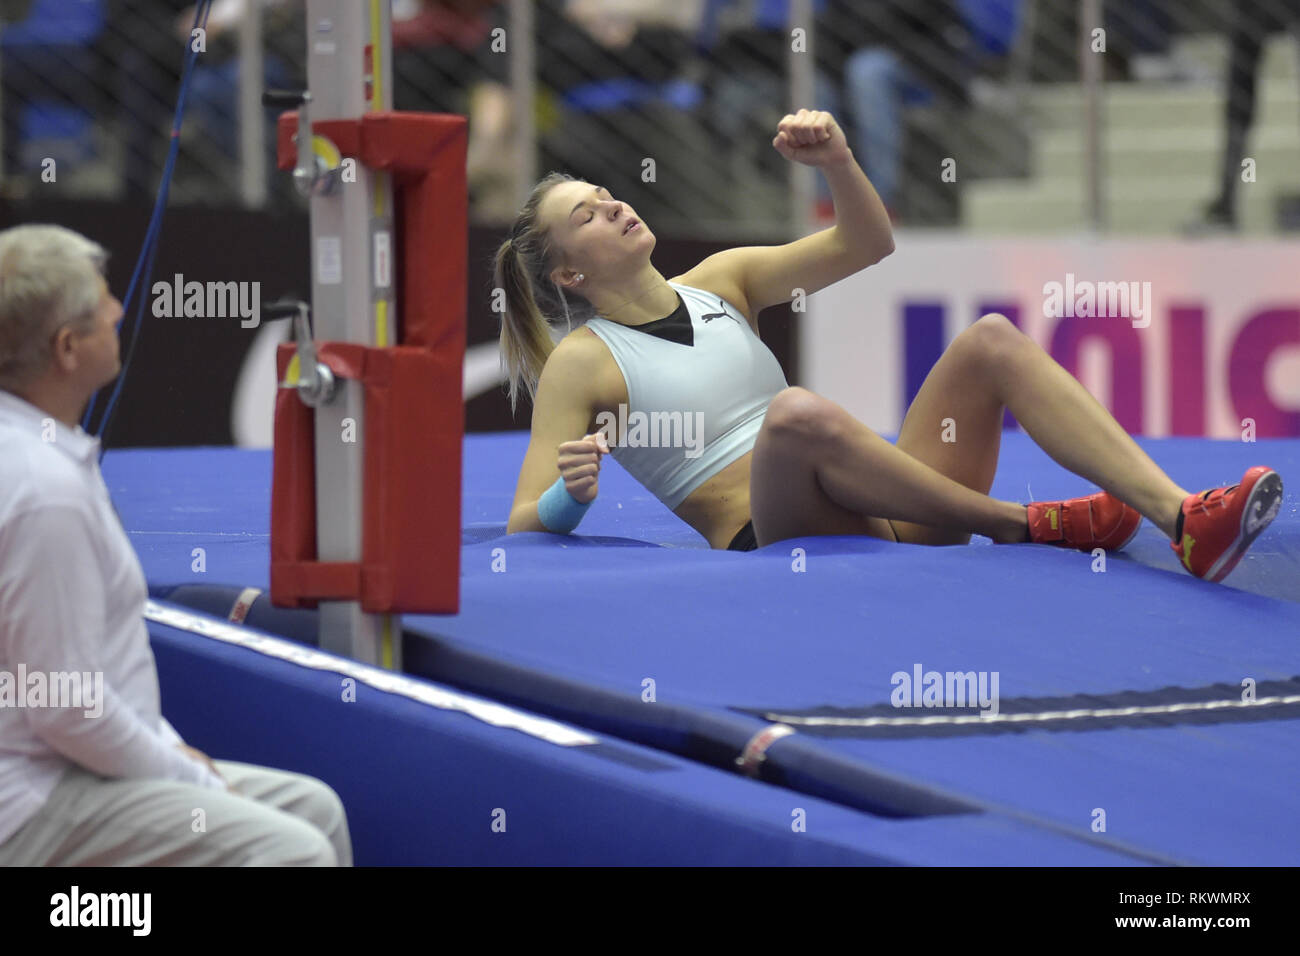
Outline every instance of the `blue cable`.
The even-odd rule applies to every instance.
[[[157,197],[144,242],[129,285],[123,307],[123,318],[118,324],[117,330],[119,334],[133,302],[137,304],[136,314],[131,328],[131,338],[125,359],[95,435],[99,437],[106,436],[137,345],[147,296],[143,293],[136,299],[138,284],[142,274],[146,288],[152,275],[161,230],[162,214],[166,204],[180,143],[180,134],[186,98],[197,54],[191,41],[187,40],[187,53],[179,89],[168,154],[161,178]],[[193,29],[205,28],[212,0],[200,0],[196,5]],[[87,430],[99,395],[98,390],[92,397],[83,416],[82,427]],[[106,448],[101,442],[100,455],[101,464]]]

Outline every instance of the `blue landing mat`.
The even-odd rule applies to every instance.
[[[1091,841],[1104,812],[1105,838],[1133,849],[1135,857],[1207,864],[1293,864],[1300,861],[1300,762],[1294,744],[1300,721],[1289,708],[1300,666],[1300,442],[1143,441],[1143,445],[1178,481],[1192,490],[1236,481],[1249,464],[1270,463],[1290,482],[1281,514],[1224,586],[1207,585],[1181,572],[1161,533],[1147,524],[1128,551],[1095,572],[1091,556],[1041,546],[925,548],[850,537],[798,539],[748,554],[715,553],[607,458],[600,497],[574,538],[534,534],[500,537],[527,436],[472,436],[466,441],[462,613],[453,617],[407,617],[406,627],[428,633],[426,665],[453,658],[461,687],[510,669],[512,684],[477,691],[545,706],[545,680],[564,680],[597,696],[637,704],[651,679],[658,702],[717,719],[847,708],[862,721],[890,702],[894,673],[924,670],[997,673],[1006,713],[1090,709],[1094,714],[1072,722],[888,738],[862,727],[852,736],[824,736],[808,727],[771,747],[773,756],[796,741],[847,762],[999,808]],[[105,474],[153,586],[197,583],[266,585],[269,454],[228,450],[111,452]],[[1015,500],[1085,494],[1090,486],[1057,467],[1019,433],[1007,433],[994,495]],[[1243,680],[1260,687],[1258,710],[1180,711],[1195,700],[1239,698]],[[1106,724],[1095,711],[1132,705],[1146,710]],[[191,572],[196,547],[206,548],[206,574]],[[505,573],[491,570],[497,548],[504,548]],[[790,553],[798,546],[806,556],[802,571]]]
[[[576,732],[530,714],[505,710],[429,684],[434,703],[388,683],[382,670],[373,685],[348,662],[237,627],[222,640],[176,616],[174,606],[156,603],[149,625],[168,717],[187,740],[211,755],[309,774],[330,784],[344,801],[357,865],[1013,865],[1027,858],[1065,860],[1082,865],[1134,865],[1131,857],[993,814],[886,820],[617,740]],[[341,701],[340,678],[345,672],[357,680],[354,699]],[[508,827],[498,832],[488,824],[497,819]]]

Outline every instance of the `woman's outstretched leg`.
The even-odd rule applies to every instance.
[[[958,336],[931,372],[906,418],[897,444],[921,460],[940,459],[934,466],[952,475],[944,461],[967,462],[968,474],[991,483],[1003,406],[1009,408],[1028,435],[1057,463],[1092,482],[1137,510],[1173,539],[1180,506],[1189,493],[1170,479],[1119,425],[1110,413],[1069,373],[1003,316],[991,313]],[[952,418],[956,442],[942,442],[941,420]],[[992,447],[991,456],[982,449]]]
[[[1024,541],[1027,528],[1026,508],[1015,503],[998,501],[947,477],[879,436],[836,403],[801,388],[790,388],[777,395],[769,406],[764,425],[756,441],[751,464],[751,512],[759,546],[797,536],[837,534],[867,534],[893,539],[886,518],[928,524],[954,535],[977,533],[1001,542]]]
[[[788,389],[774,399],[754,449],[751,471],[751,511],[759,544],[801,535],[861,533],[931,544],[958,543],[977,532],[1000,542],[1026,540],[1026,507],[986,497],[997,463],[1003,405],[1011,410],[1031,437],[1060,465],[1092,481],[1151,520],[1174,541],[1174,550],[1190,573],[1208,580],[1222,581],[1279,511],[1282,495],[1281,477],[1264,465],[1249,469],[1240,484],[1191,496],[1160,469],[1083,386],[1003,316],[989,314],[961,333],[934,366],[909,410],[896,446],[889,444],[835,403],[800,388]]]
[[[946,385],[951,417],[956,420],[958,441],[961,445],[963,410],[970,394],[992,395],[1014,415],[1028,435],[1057,463],[1099,486],[1148,517],[1168,537],[1173,538],[1179,510],[1188,494],[1154,463],[1098,400],[1033,340],[1000,315],[987,315],[963,334],[983,325],[975,350],[981,358],[969,364],[969,378]]]

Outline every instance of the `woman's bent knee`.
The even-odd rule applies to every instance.
[[[998,313],[987,313],[979,319],[954,340],[954,345],[959,344],[983,366],[996,369],[1001,367],[1022,348],[1032,342],[1005,316]]]
[[[828,400],[806,389],[795,386],[784,389],[773,398],[767,409],[763,429],[781,437],[802,440],[824,440],[834,436],[839,430],[840,409]]]

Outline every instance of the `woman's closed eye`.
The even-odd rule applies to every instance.
[[[593,220],[595,216],[594,210],[591,215],[588,219],[583,221],[583,224],[587,224]],[[603,192],[609,195],[608,190],[604,187],[600,187],[598,192]],[[597,199],[598,203],[600,200],[599,195]],[[612,200],[612,196],[610,196],[611,202]]]

